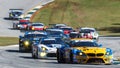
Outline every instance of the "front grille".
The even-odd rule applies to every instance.
[[[94,54],[96,53],[89,53],[86,55],[93,57],[97,56]]]
[[[47,57],[56,57],[56,53],[49,53],[48,52]]]
[[[103,56],[105,54],[101,53],[97,53],[97,56]]]
[[[104,53],[87,53],[87,56],[92,57],[99,57],[104,55]]]
[[[104,63],[103,59],[99,58],[91,58],[86,62],[89,63]]]

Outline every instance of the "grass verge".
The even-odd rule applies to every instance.
[[[55,0],[55,1],[47,5],[41,9],[37,13],[32,20],[34,22],[42,22],[46,25],[50,24],[51,23],[64,23],[75,28],[78,27],[92,27],[96,28],[101,35],[120,35],[120,13],[119,15],[120,9],[120,0]]]
[[[18,44],[18,38],[14,37],[0,37],[0,46],[5,46],[9,45]]]

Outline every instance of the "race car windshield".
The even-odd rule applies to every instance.
[[[80,33],[85,33],[96,32],[94,30],[86,29],[82,30],[81,29]]]
[[[32,24],[32,26],[45,26],[42,24]]]
[[[72,30],[72,28],[60,28],[63,30]]]
[[[46,44],[44,45],[51,44],[60,44],[60,42],[55,40],[45,40],[40,43],[42,44]]]
[[[22,25],[23,24],[28,24],[30,22],[22,22],[18,23]]]
[[[69,37],[72,38],[79,38],[80,35],[78,34],[70,34]]]
[[[12,12],[13,15],[17,15],[19,16],[23,13],[21,12]]]
[[[97,43],[93,42],[75,42],[73,45],[73,47],[99,47],[99,45]]]
[[[48,34],[51,35],[61,35],[63,33],[59,31],[49,31]]]

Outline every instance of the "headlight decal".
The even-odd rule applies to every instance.
[[[86,56],[85,53],[84,53],[80,50],[75,49],[71,51],[74,51],[72,53],[76,55],[82,56]]]
[[[112,55],[113,53],[113,52],[110,48],[106,48],[106,55]]]
[[[42,52],[43,51],[47,51],[47,48],[43,47],[41,47]]]

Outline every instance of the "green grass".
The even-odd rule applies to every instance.
[[[5,46],[9,45],[18,44],[18,38],[14,37],[0,37],[0,46]]]
[[[93,27],[97,29],[101,35],[120,35],[120,0],[56,0],[52,3],[51,3],[44,7],[40,10],[39,10],[38,14],[36,14],[32,20],[34,22],[42,22],[46,24],[47,25],[51,23],[64,23],[75,28],[78,27]]]

